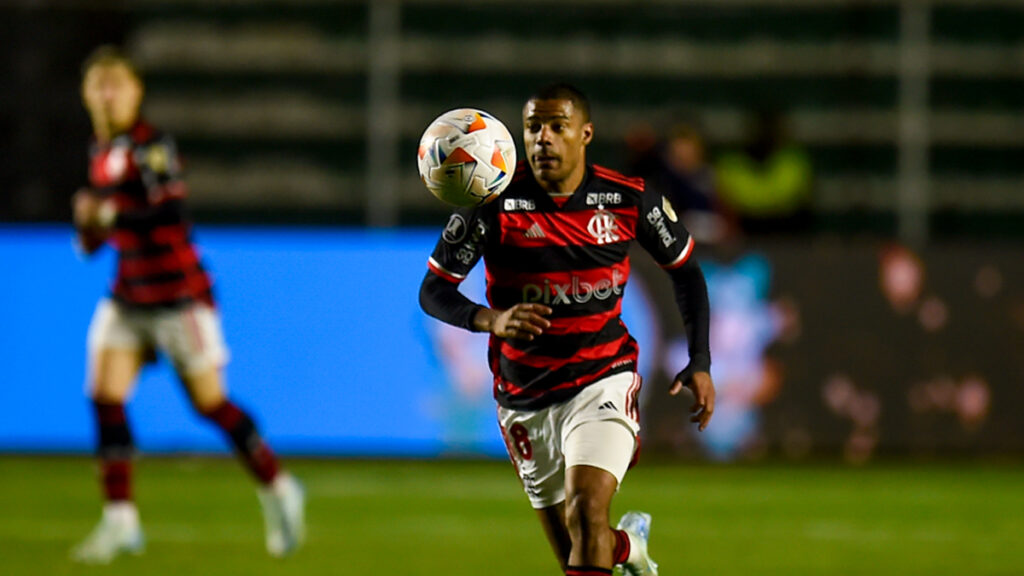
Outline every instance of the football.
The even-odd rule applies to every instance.
[[[490,113],[471,108],[450,110],[436,118],[425,130],[419,144],[417,161],[420,177],[430,192],[439,199],[451,205],[463,207],[482,205],[498,197],[511,182],[516,164],[516,146],[511,134],[505,125]]]

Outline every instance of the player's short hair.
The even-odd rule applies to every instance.
[[[528,101],[542,100],[566,100],[571,101],[575,109],[581,113],[584,123],[590,122],[590,105],[589,100],[585,94],[578,88],[570,84],[563,82],[555,82],[546,85],[534,92],[528,99]]]
[[[124,66],[136,79],[141,81],[142,78],[139,70],[135,63],[118,47],[111,45],[101,45],[93,50],[83,62],[81,68],[81,73],[83,80],[89,71],[98,66],[106,67],[118,65]]]

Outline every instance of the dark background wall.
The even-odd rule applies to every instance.
[[[195,211],[205,220],[397,224],[438,221],[445,211],[418,184],[411,157],[421,130],[441,111],[465,104],[489,109],[515,128],[522,100],[540,83],[556,78],[574,80],[593,97],[598,137],[590,150],[593,161],[628,170],[626,139],[637,127],[666,128],[681,118],[700,120],[713,154],[742,144],[748,114],[768,108],[784,112],[794,140],[806,149],[814,165],[816,232],[895,234],[898,230],[905,140],[901,129],[911,114],[923,114],[929,222],[936,235],[981,236],[1016,234],[1023,228],[1024,130],[1021,126],[1024,76],[1014,57],[1024,41],[1024,8],[1008,2],[798,2],[754,0],[724,4],[694,0],[613,3],[577,1],[553,6],[536,2],[369,2],[350,0],[207,2],[155,0],[128,3],[63,0],[13,1],[0,6],[0,65],[9,82],[0,107],[2,215],[5,220],[63,220],[67,193],[82,181],[86,119],[77,99],[78,64],[90,48],[104,42],[122,43],[145,71],[148,87],[147,116],[179,137],[189,172]],[[924,76],[923,109],[906,107],[906,81]],[[922,38],[910,38],[906,23],[916,10],[923,10]],[[376,221],[369,208],[385,196],[387,218]],[[902,49],[922,41],[923,53],[909,57]],[[372,166],[374,157],[382,158],[389,183]]]

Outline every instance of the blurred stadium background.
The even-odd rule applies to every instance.
[[[490,110],[516,131],[521,103],[539,83],[567,78],[592,96],[597,134],[591,158],[627,173],[644,168],[637,156],[684,123],[704,135],[712,171],[750,143],[750,118],[769,111],[783,118],[788,140],[814,172],[808,192],[789,207],[800,217],[747,228],[741,202],[721,211],[732,231],[711,236],[700,254],[711,288],[718,409],[713,426],[700,437],[679,421],[686,403],[660,401],[668,376],[685,362],[681,334],[664,281],[638,257],[626,308],[645,355],[645,464],[632,472],[615,508],[644,507],[655,513],[654,548],[666,574],[1024,574],[1024,467],[1024,265],[1024,7],[1019,0],[575,0],[570,2],[403,0],[6,0],[0,4],[0,239],[4,418],[0,420],[0,558],[10,574],[70,574],[82,572],[64,559],[67,546],[86,533],[98,509],[89,460],[93,429],[82,393],[85,327],[111,272],[111,254],[83,264],[71,250],[69,195],[85,181],[88,120],[78,98],[79,62],[98,43],[119,43],[139,62],[147,83],[146,117],[176,135],[184,156],[199,241],[215,276],[233,357],[227,381],[241,402],[253,407],[272,442],[293,459],[311,489],[310,548],[286,563],[262,563],[256,503],[214,432],[191,415],[165,364],[147,372],[129,409],[144,456],[137,489],[152,543],[146,556],[112,566],[110,573],[316,574],[343,571],[389,574],[539,574],[556,568],[508,465],[495,427],[481,339],[445,329],[419,313],[415,293],[446,211],[418,182],[412,157],[420,132],[441,111],[465,105]]]

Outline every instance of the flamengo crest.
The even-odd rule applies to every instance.
[[[617,233],[617,226],[614,214],[603,209],[599,209],[594,214],[588,223],[587,228],[588,232],[595,237],[597,244],[601,245],[608,244],[620,241],[621,239]]]

